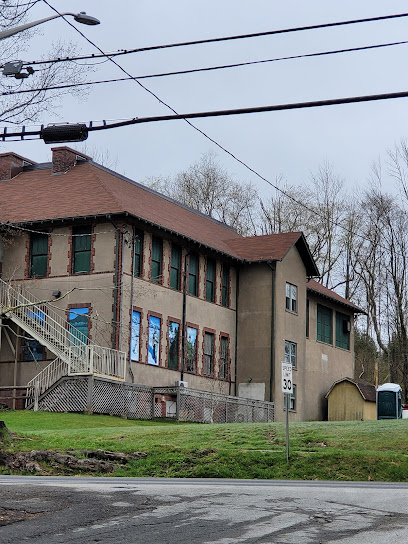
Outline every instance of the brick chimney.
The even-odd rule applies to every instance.
[[[12,152],[8,152],[0,154],[0,180],[10,180],[16,176],[23,171],[24,166],[30,165],[34,165],[36,163],[19,155]]]
[[[65,173],[72,169],[79,162],[85,162],[93,159],[88,156],[75,150],[65,146],[61,147],[52,148],[52,174],[58,174]]]

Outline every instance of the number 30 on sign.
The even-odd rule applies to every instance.
[[[292,371],[292,364],[283,362],[282,365],[282,392],[288,394],[292,394],[293,392]]]

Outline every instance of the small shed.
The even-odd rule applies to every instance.
[[[375,386],[363,380],[346,377],[333,383],[326,396],[328,400],[328,421],[361,420],[377,420],[376,405],[376,390]]]

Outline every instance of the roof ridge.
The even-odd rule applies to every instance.
[[[162,198],[184,209],[202,217],[219,225],[241,236],[237,231],[235,227],[232,226],[191,207],[176,200],[167,195],[149,187],[126,176],[92,160],[88,163],[122,180],[138,187],[143,190]]]

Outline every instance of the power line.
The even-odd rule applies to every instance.
[[[184,120],[202,118],[270,112],[275,111],[281,111],[338,105],[404,98],[408,98],[408,91],[401,92],[359,96],[313,101],[262,106],[254,107],[207,111],[181,114],[154,116],[141,118],[137,117],[116,122],[98,121],[90,121],[87,127],[85,124],[85,131],[91,132],[123,127],[138,124],[163,121]],[[0,133],[0,140],[4,141],[9,138],[21,137],[23,139],[29,136],[37,136],[41,138],[42,131],[45,129],[43,124],[41,129],[31,131],[24,128],[19,132],[9,132],[7,127],[3,127],[3,133]],[[67,126],[74,126],[74,124],[67,124]],[[97,125],[94,123],[102,123]],[[57,126],[65,126],[63,124]]]
[[[322,217],[319,213],[309,207],[273,183],[258,172],[235,155],[229,150],[192,123],[188,120],[192,118],[249,113],[265,111],[273,111],[314,107],[373,101],[387,99],[392,99],[408,97],[408,91],[397,93],[390,93],[321,101],[299,103],[273,106],[269,106],[262,108],[247,108],[239,110],[226,110],[215,112],[206,112],[184,115],[179,115],[172,107],[161,100],[158,96],[132,76],[120,65],[114,60],[110,58],[108,59],[123,72],[134,80],[137,84],[154,97],[162,104],[172,111],[176,115],[151,118],[145,118],[143,121],[139,119],[135,119],[110,125],[111,126],[91,127],[94,130],[101,130],[105,128],[111,128],[133,124],[143,122],[164,120],[177,119],[182,119],[194,129],[240,164],[259,178],[267,183],[276,190],[288,198],[293,202],[312,212],[316,215]],[[63,19],[91,44],[102,53],[105,53],[69,21],[64,16]],[[331,220],[331,224],[335,225],[349,233],[362,238],[364,237],[335,221]],[[43,0],[52,10],[61,15],[55,8],[51,6],[47,0]],[[385,18],[391,18],[394,16],[385,16]],[[408,14],[401,15],[399,16],[407,16]]]
[[[135,79],[140,79],[155,78],[167,76],[184,75],[194,73],[219,70],[247,66],[280,61],[308,58],[352,52],[357,52],[399,45],[407,45],[408,41],[395,42],[350,48],[297,55],[291,56],[229,64],[185,70],[136,76],[132,76],[124,78],[115,78],[70,84],[59,85],[42,88],[23,89],[1,92],[0,96],[7,96],[19,94],[69,88],[82,86],[112,83],[127,81]]]
[[[280,29],[268,31],[238,35],[221,37],[159,45],[149,46],[134,49],[120,50],[110,53],[106,53],[100,50],[100,54],[92,54],[80,56],[71,59],[68,57],[23,63],[25,65],[29,64],[31,65],[69,61],[72,60],[83,60],[104,57],[114,57],[134,53],[179,47],[221,42],[282,34],[341,26],[387,20],[408,17],[408,13],[402,13],[400,14],[389,15],[351,20],[313,25]],[[56,9],[51,6],[48,2],[45,2],[50,8],[59,13]],[[63,19],[77,30],[79,30],[65,18]],[[82,32],[78,31],[86,39]]]

